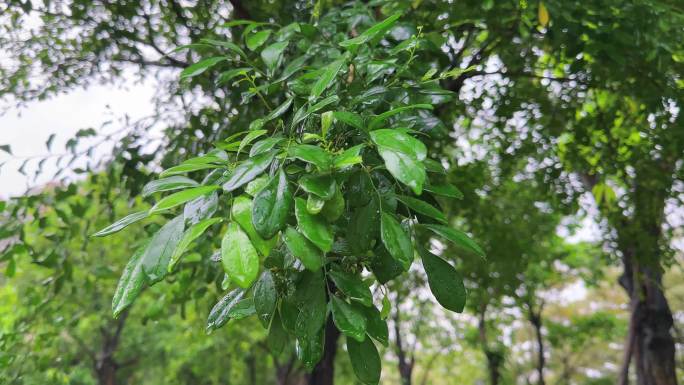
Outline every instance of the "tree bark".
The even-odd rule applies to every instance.
[[[501,378],[501,374],[500,370],[503,362],[503,354],[497,349],[491,349],[488,342],[487,333],[486,321],[485,317],[487,305],[485,304],[480,307],[478,324],[480,344],[487,360],[487,366],[490,383],[490,385],[498,385]]]
[[[671,330],[673,326],[672,312],[662,289],[662,273],[652,266],[642,266],[627,255],[624,261],[625,272],[621,279],[621,283],[634,303],[631,316],[634,322],[634,334],[632,360],[636,367],[637,385],[677,385],[675,362],[675,345]],[[628,371],[629,365],[625,365]]]
[[[544,373],[545,363],[545,351],[543,342],[541,308],[536,312],[533,310],[531,305],[527,305],[529,306],[529,319],[534,328],[537,346],[537,362],[538,384],[541,385],[545,385]]]
[[[326,323],[325,330],[324,352],[323,357],[308,377],[308,385],[334,385],[334,363],[337,350],[337,342],[340,336],[340,332],[335,326],[331,317],[329,317]]]

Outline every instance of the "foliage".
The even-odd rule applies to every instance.
[[[387,327],[372,303],[369,287],[375,279],[381,284],[410,268],[416,249],[422,257],[429,284],[438,301],[448,309],[461,312],[466,300],[462,280],[450,263],[426,250],[416,239],[432,233],[482,257],[482,250],[463,233],[435,223],[434,197],[456,188],[443,182],[443,166],[428,157],[426,146],[419,138],[440,138],[440,126],[424,121],[434,106],[452,98],[431,76],[415,76],[414,60],[423,46],[430,46],[419,30],[400,41],[382,39],[399,18],[399,13],[371,25],[366,7],[354,6],[322,15],[317,26],[300,22],[282,26],[244,21],[227,23],[235,32],[241,27],[245,46],[221,40],[203,40],[198,43],[215,47],[214,56],[203,59],[181,72],[181,78],[190,78],[210,70],[217,70],[219,82],[233,81],[233,87],[244,87],[243,103],[262,103],[269,113],[223,141],[215,142],[215,149],[162,171],[161,178],[142,189],[149,194],[172,187],[181,190],[159,199],[147,214],[133,214],[111,226],[116,230],[154,214],[174,212],[173,208],[183,205],[183,211],[159,229],[131,258],[121,278],[112,304],[115,318],[135,300],[144,285],[153,285],[173,273],[179,254],[211,224],[226,222],[219,255],[226,275],[235,286],[209,314],[208,329],[216,329],[229,320],[256,313],[274,340],[280,343],[284,332],[296,339],[298,357],[310,371],[323,356],[324,327],[330,311],[336,327],[347,336],[347,346],[356,375],[362,383],[379,383],[381,362],[372,339],[382,342]],[[177,184],[177,174],[205,174],[200,183]],[[351,39],[342,31],[359,29],[365,24],[364,31]],[[245,69],[220,71],[245,62]],[[105,228],[99,235],[114,232]]]

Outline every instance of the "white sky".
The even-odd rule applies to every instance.
[[[103,131],[109,132],[121,128],[115,120],[127,114],[133,120],[149,115],[153,112],[152,98],[155,91],[153,81],[141,83],[128,82],[118,86],[108,85],[93,85],[85,89],[77,89],[69,93],[44,101],[31,102],[25,108],[12,108],[6,113],[0,116],[0,145],[8,144],[12,147],[13,157],[0,150],[0,164],[7,161],[0,171],[0,198],[22,194],[27,188],[49,181],[56,170],[56,158],[50,158],[44,165],[44,174],[33,183],[33,173],[38,160],[30,162],[27,170],[28,177],[17,172],[25,157],[48,155],[46,142],[52,132],[56,134],[51,153],[65,153],[65,142],[74,136],[79,129],[93,127],[97,132],[104,122],[111,120],[115,121]],[[98,151],[108,151],[105,145]]]

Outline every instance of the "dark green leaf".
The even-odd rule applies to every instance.
[[[292,208],[293,202],[292,193],[289,186],[285,172],[281,169],[259,193],[255,197],[252,210],[252,219],[255,230],[263,239],[269,239],[275,236],[279,230],[283,229],[286,223],[287,218]]]
[[[242,298],[244,294],[244,290],[240,289],[235,289],[222,298],[211,310],[207,322],[207,330],[214,330],[221,327],[230,319],[229,314],[230,310],[233,309]]]
[[[431,224],[424,224],[423,227],[427,228],[437,235],[446,239],[451,242],[456,246],[462,249],[485,258],[485,254],[478,244],[469,237],[463,232],[446,226]]]
[[[185,204],[183,212],[184,219],[189,225],[195,224],[202,220],[209,218],[214,215],[218,208],[219,201],[217,192],[213,192],[213,193],[199,197]]]
[[[277,294],[274,280],[269,270],[264,271],[254,287],[254,306],[257,316],[265,327],[268,327],[276,308]]]
[[[326,66],[322,74],[314,84],[311,90],[311,93],[309,99],[314,100],[318,98],[332,83],[335,78],[345,63],[345,59],[339,59]]]
[[[429,104],[414,104],[416,105],[411,105],[399,107],[383,113],[371,119],[369,126],[369,130],[375,130],[381,126],[384,121],[395,115],[409,110],[416,109],[423,109],[432,110],[433,106]]]
[[[289,147],[289,154],[290,156],[315,165],[321,170],[329,170],[332,164],[332,159],[329,153],[320,147],[313,145],[303,144],[300,144]]]
[[[371,339],[367,338],[360,342],[347,337],[347,349],[354,373],[363,384],[370,385],[375,385],[379,383],[381,371],[381,361],[377,350]]]
[[[152,181],[148,183],[143,187],[142,192],[142,196],[145,197],[157,192],[161,192],[197,186],[197,182],[189,178],[182,176],[171,176],[173,177],[164,178]]]
[[[269,167],[275,156],[275,152],[270,152],[249,158],[236,167],[231,176],[226,183],[223,184],[223,189],[228,192],[232,191],[251,181]]]
[[[236,303],[228,312],[228,318],[230,319],[237,320],[245,318],[250,316],[256,314],[256,311],[254,301],[252,298],[244,298]]]
[[[117,318],[121,312],[133,303],[142,290],[146,279],[142,269],[142,257],[148,244],[145,244],[136,250],[128,262],[122,273],[113,297],[112,304],[113,317]]]
[[[328,276],[332,279],[336,286],[348,297],[352,300],[356,301],[366,306],[372,306],[372,296],[369,287],[357,276],[342,271],[334,270],[328,271]]]
[[[96,237],[100,237],[115,233],[134,223],[146,218],[150,215],[148,211],[141,211],[130,214],[92,235],[92,236]]]
[[[401,13],[396,13],[391,16],[378,23],[375,24],[365,31],[358,36],[354,38],[346,40],[339,44],[343,47],[347,47],[352,48],[364,44],[373,39],[380,34],[383,34],[392,27],[397,20],[401,17]]]
[[[384,246],[380,245],[375,251],[375,256],[371,262],[371,270],[377,279],[379,283],[384,284],[400,275],[404,272],[403,266],[391,256]]]
[[[334,111],[333,114],[334,118],[359,130],[364,131],[364,125],[363,118],[358,114],[346,111]]]
[[[463,198],[463,194],[459,189],[452,185],[448,183],[440,184],[435,184],[431,183],[424,186],[425,190],[437,195],[439,195],[452,198],[461,199]]]
[[[300,178],[298,182],[301,188],[306,192],[310,194],[313,194],[324,200],[328,200],[332,198],[335,193],[337,186],[335,179],[330,175],[320,175],[308,174]]]
[[[142,268],[150,284],[160,281],[167,275],[168,271],[169,262],[175,250],[183,235],[184,227],[183,215],[179,215],[160,228],[151,239],[142,257]]]
[[[356,255],[363,255],[373,247],[373,243],[377,238],[380,229],[379,212],[377,199],[372,198],[367,205],[358,208],[353,212],[347,227],[347,239],[354,240],[348,244],[350,248]]]
[[[380,311],[378,311],[376,307],[371,305],[370,307],[356,306],[357,309],[365,316],[366,322],[366,333],[371,337],[385,346],[388,346],[389,340],[389,335],[387,322],[383,320]]]
[[[345,201],[343,196],[338,186],[334,195],[330,200],[326,201],[321,211],[321,215],[325,217],[329,222],[333,222],[337,220],[344,212],[345,205]]]
[[[198,75],[204,72],[208,69],[217,64],[228,59],[225,57],[211,57],[203,60],[197,63],[193,64],[186,68],[181,72],[180,78],[183,79],[193,77]]]
[[[366,323],[365,317],[359,311],[343,300],[335,296],[331,296],[331,309],[334,323],[340,331],[349,337],[351,337],[358,341],[362,341],[365,339]]]
[[[384,245],[392,257],[402,264],[404,270],[408,270],[413,259],[413,246],[411,240],[399,223],[393,216],[387,213],[383,212],[381,216],[381,238]]]
[[[421,163],[411,156],[406,154],[388,149],[384,147],[378,147],[378,150],[385,163],[387,170],[399,181],[410,187],[416,195],[420,195],[422,191],[422,187],[424,183],[426,176],[424,167]]]
[[[267,133],[269,131],[262,129],[255,129],[257,130],[249,131],[245,136],[240,142],[239,146],[238,147],[238,154],[247,146],[254,140],[263,135]]]
[[[412,210],[417,213],[430,217],[437,220],[442,223],[446,224],[447,222],[446,216],[440,211],[436,208],[428,203],[419,199],[414,198],[406,196],[397,195],[396,198],[407,206]]]
[[[428,284],[433,294],[439,303],[446,309],[459,313],[463,311],[466,301],[466,290],[461,276],[448,262],[424,249],[422,247],[418,249],[422,259],[424,268],[428,278]]]

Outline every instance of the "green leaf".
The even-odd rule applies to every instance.
[[[372,248],[374,242],[377,238],[379,231],[379,215],[378,201],[373,197],[368,204],[359,208],[352,212],[352,215],[347,227],[347,238],[354,241],[349,244],[350,249],[356,254],[360,255],[364,254]],[[350,202],[353,202],[354,198],[350,198]]]
[[[246,53],[238,46],[234,43],[230,41],[218,40],[205,38],[200,40],[201,42],[215,46],[225,48],[232,52],[236,53],[245,59],[247,57]]]
[[[362,313],[343,300],[335,296],[331,296],[331,306],[333,321],[339,330],[346,335],[358,341],[362,341],[365,339],[366,321]]]
[[[383,34],[391,28],[397,20],[401,17],[401,13],[396,13],[391,16],[378,23],[375,24],[365,31],[358,36],[354,38],[343,41],[339,43],[341,47],[352,48],[364,44],[373,39],[378,35],[382,33]]]
[[[380,127],[384,121],[388,119],[393,116],[409,110],[417,109],[421,109],[432,110],[433,106],[429,104],[413,104],[415,105],[402,106],[385,112],[371,119],[369,126],[369,130],[374,130]]]
[[[385,166],[392,176],[412,189],[416,195],[420,195],[422,191],[422,187],[425,181],[426,175],[424,166],[413,157],[404,153],[391,150],[384,147],[378,147],[378,151],[385,163]]]
[[[276,310],[277,294],[274,281],[270,271],[266,270],[262,274],[258,281],[256,283],[254,289],[254,306],[257,316],[265,327],[267,328]]]
[[[329,105],[337,102],[340,100],[338,95],[332,95],[309,107],[305,110],[303,105],[295,114],[292,121],[291,126],[295,126],[302,121],[312,114],[324,108]]]
[[[321,114],[321,137],[324,138],[326,137],[329,130],[332,125],[334,119],[333,116],[333,112],[331,111],[327,111]]]
[[[288,41],[281,41],[270,45],[263,49],[261,53],[261,57],[269,70],[271,72],[279,65],[284,51],[287,47],[289,43]]]
[[[393,258],[382,244],[375,249],[375,257],[372,259],[370,268],[380,284],[385,284],[403,273],[404,271],[403,265]]]
[[[164,177],[196,171],[201,170],[218,168],[222,166],[214,164],[208,163],[204,164],[181,164],[167,169],[160,173],[160,177]]]
[[[225,271],[237,285],[243,288],[249,287],[257,277],[259,269],[259,258],[255,249],[248,237],[240,228],[236,222],[230,222],[222,241],[221,248],[222,264]]]
[[[360,155],[361,151],[366,145],[360,144],[347,149],[343,152],[335,157],[333,162],[334,168],[342,170],[346,169],[354,165],[362,163],[363,159]]]
[[[387,322],[382,318],[382,314],[378,311],[376,307],[371,305],[370,307],[356,306],[356,307],[364,316],[366,320],[366,333],[371,337],[385,346],[388,346],[389,340],[389,335]]]
[[[257,195],[269,182],[272,179],[267,175],[263,175],[256,178],[247,184],[245,188],[245,193],[253,197]]]
[[[208,317],[206,330],[208,331],[217,329],[223,326],[230,318],[229,313],[240,301],[244,295],[244,290],[240,289],[235,289],[226,295],[212,308]]]
[[[313,194],[324,200],[328,200],[332,198],[335,193],[337,186],[335,179],[330,174],[322,175],[317,175],[307,174],[300,178],[298,182],[300,187],[306,192],[310,194]]]
[[[307,371],[312,371],[323,356],[324,348],[324,329],[321,329],[311,335],[309,335],[298,337],[296,341],[297,345],[295,350],[297,354],[297,357]]]
[[[179,205],[217,190],[221,188],[218,186],[200,186],[178,192],[165,197],[155,204],[150,210],[150,214],[155,214],[170,209]]]
[[[228,59],[225,57],[211,57],[213,58],[208,58],[196,63],[191,65],[186,68],[181,72],[180,77],[182,79],[193,77],[198,75],[204,72],[208,69],[223,61]]]
[[[353,339],[347,338],[347,349],[354,373],[363,384],[371,385],[375,385],[379,383],[381,371],[381,364],[380,357],[376,348],[371,339],[367,338],[360,342]]]
[[[314,271],[319,270],[323,263],[323,254],[319,249],[298,231],[293,228],[288,226],[283,235],[283,239],[290,253],[301,261],[305,268]]]
[[[414,138],[403,131],[398,129],[381,129],[370,132],[370,136],[373,142],[379,147],[396,152],[405,154],[419,161],[423,161],[426,158],[427,152],[426,146],[419,140]]]
[[[197,186],[199,184],[197,182],[189,178],[182,176],[171,176],[173,177],[164,178],[152,181],[148,183],[143,187],[142,192],[142,196],[145,197],[152,195],[154,193],[174,190],[184,188]]]
[[[303,235],[312,242],[319,248],[325,252],[329,252],[332,248],[333,238],[332,229],[324,221],[321,217],[310,215],[306,208],[306,201],[301,198],[295,198],[295,216],[296,216],[299,228]]]
[[[216,81],[217,86],[221,86],[227,83],[236,77],[241,76],[245,76],[254,69],[247,67],[242,67],[240,68],[235,68],[221,73]]]
[[[397,195],[396,198],[403,203],[412,210],[417,213],[430,217],[439,221],[445,224],[447,223],[447,219],[445,215],[440,211],[436,208],[425,201],[407,196]]]
[[[254,140],[259,137],[267,133],[268,131],[264,129],[257,129],[259,130],[249,131],[245,136],[240,142],[237,153],[239,154],[240,152]]]
[[[405,232],[398,221],[390,214],[383,212],[381,216],[381,238],[383,243],[387,250],[393,258],[402,264],[403,267],[406,272],[409,268],[413,259],[413,246],[410,238]]]
[[[372,306],[372,295],[368,286],[357,276],[342,271],[332,270],[327,273],[328,275],[333,281],[337,287],[339,289],[348,297],[352,300],[360,303],[365,306]]]
[[[249,155],[250,157],[254,157],[272,150],[275,146],[285,139],[281,137],[268,137],[256,143],[252,146]]]
[[[219,203],[218,194],[214,191],[213,193],[196,198],[185,204],[183,211],[183,217],[187,224],[193,225],[202,220],[209,218],[214,215],[218,208]]]
[[[340,218],[344,212],[345,205],[345,201],[343,196],[338,186],[334,195],[330,200],[326,201],[320,213],[323,216],[330,222],[333,222]]]
[[[252,210],[252,219],[255,230],[263,239],[269,239],[275,236],[277,232],[284,228],[293,204],[293,196],[285,172],[281,169],[259,193],[255,197]]]
[[[431,183],[424,186],[425,190],[434,194],[447,197],[459,199],[463,199],[463,193],[457,188],[451,184],[447,183],[441,184],[433,184]]]
[[[265,239],[261,237],[254,227],[252,215],[253,211],[253,201],[245,195],[242,195],[235,198],[233,201],[231,209],[231,214],[233,218],[247,234],[256,250],[263,256],[268,256],[275,245],[277,241],[277,238]]]
[[[466,301],[466,290],[461,276],[448,262],[441,258],[420,247],[419,252],[422,258],[424,268],[428,278],[428,283],[431,290],[437,301],[446,309],[459,313],[463,311]]]
[[[314,100],[318,98],[332,83],[335,78],[345,63],[345,59],[343,58],[337,60],[326,66],[322,74],[314,84],[312,87],[310,96],[308,100]]]
[[[361,131],[365,131],[364,128],[364,124],[362,116],[358,114],[346,111],[334,111],[333,114],[334,118]]]
[[[475,254],[481,257],[485,257],[485,253],[478,244],[469,237],[463,232],[446,226],[431,224],[424,224],[421,226],[430,230],[439,236],[451,242],[456,246],[464,250]]]
[[[258,32],[249,34],[245,37],[245,42],[248,49],[252,51],[256,50],[259,47],[264,44],[271,34],[273,32],[270,30],[263,30]]]
[[[319,197],[315,195],[311,194],[309,194],[307,198],[307,210],[309,213],[314,215],[320,213],[323,208],[326,202]]]
[[[293,102],[293,98],[288,98],[288,99],[269,113],[264,119],[267,122],[277,118],[281,116],[286,112],[288,111],[291,106]]]
[[[223,189],[228,192],[232,191],[251,181],[269,167],[275,156],[275,152],[272,152],[261,154],[257,156],[249,158],[236,167],[231,176],[223,185]]]
[[[121,312],[133,303],[142,290],[145,282],[146,278],[142,270],[142,256],[148,244],[146,244],[137,249],[126,265],[122,273],[113,296],[112,305],[113,317],[117,318]]]
[[[97,237],[101,237],[115,233],[134,223],[146,218],[150,215],[148,211],[140,211],[131,214],[117,221],[92,235],[92,236]]]
[[[288,342],[289,337],[287,333],[284,329],[280,315],[280,312],[276,311],[272,321],[270,325],[269,332],[267,338],[267,343],[270,350],[274,357],[279,357],[283,352]]]
[[[239,301],[228,311],[228,315],[229,319],[237,320],[245,318],[250,316],[256,314],[256,311],[253,298],[244,298]]]
[[[154,234],[146,248],[142,257],[142,268],[150,284],[156,283],[164,278],[167,274],[170,259],[183,235],[184,227],[183,215],[179,215],[164,225]]]
[[[332,159],[329,153],[320,147],[313,145],[303,144],[300,144],[289,147],[289,154],[290,156],[315,165],[321,170],[329,170],[332,164]]]
[[[222,221],[222,218],[212,218],[208,219],[205,219],[193,225],[184,232],[182,237],[176,246],[172,255],[169,261],[168,272],[171,272],[180,260],[180,258],[190,244],[205,232],[207,228],[214,224]]]

